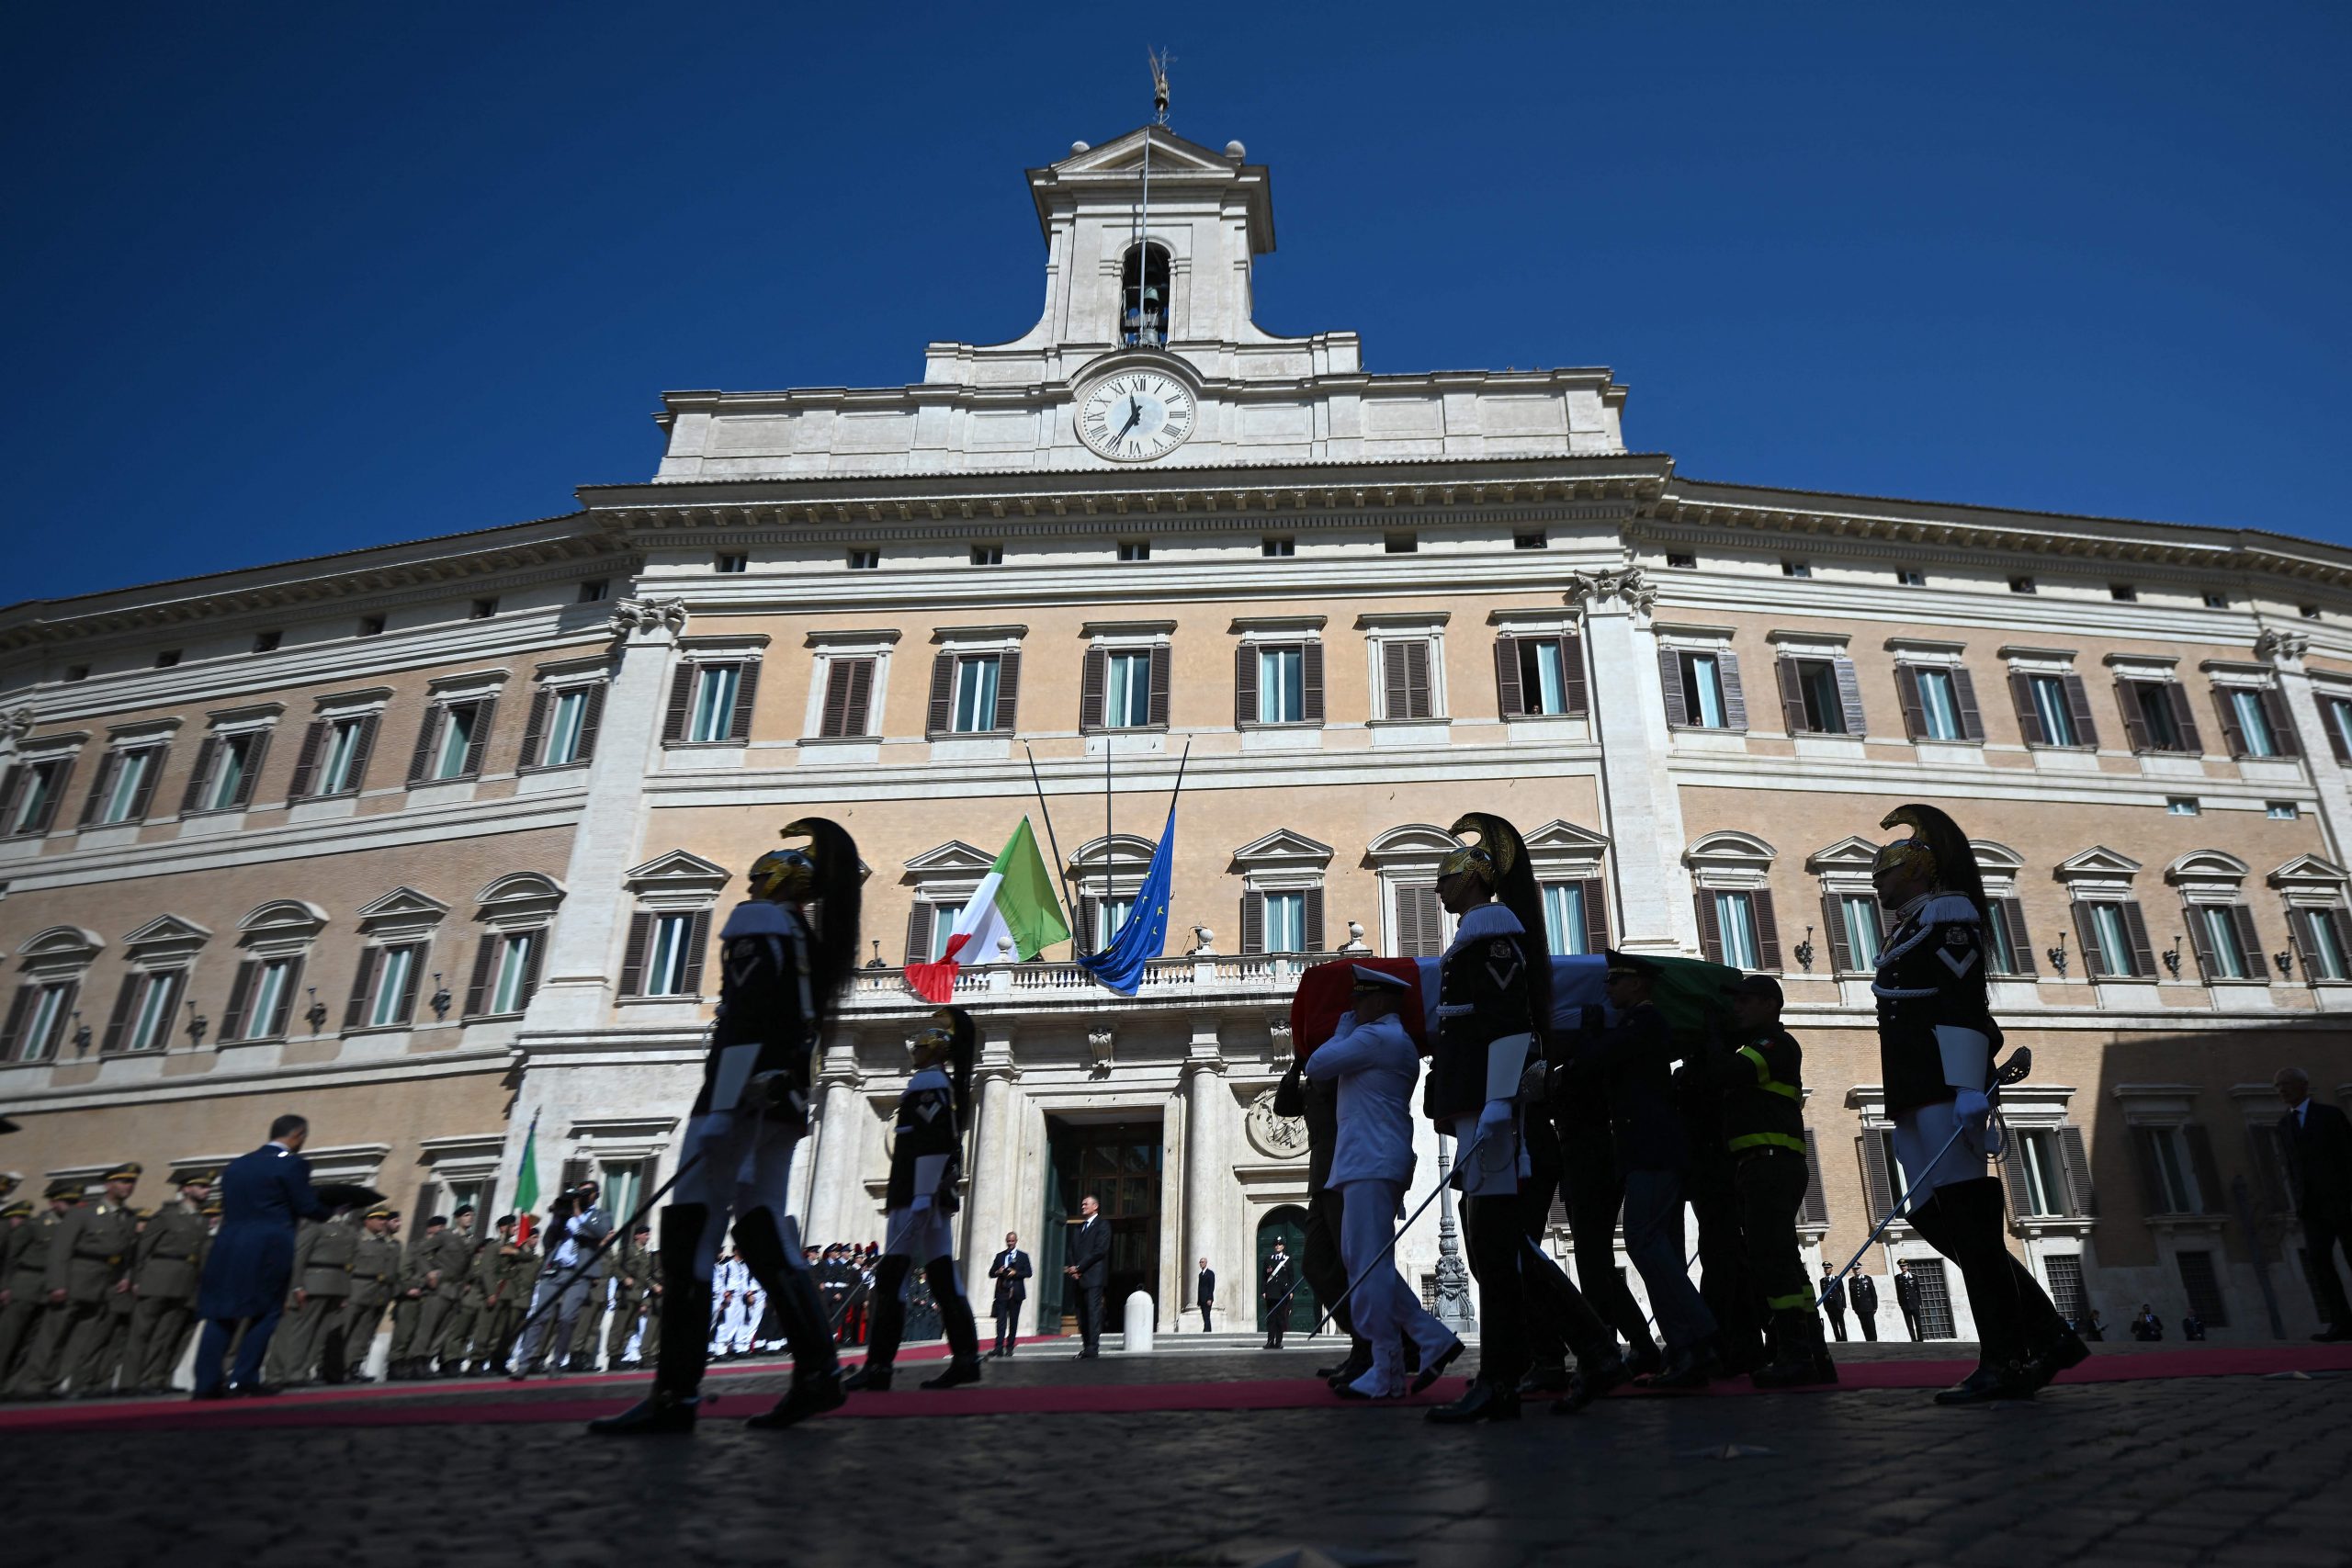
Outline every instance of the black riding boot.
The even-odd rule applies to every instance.
[[[712,1284],[695,1274],[695,1258],[709,1214],[703,1205],[675,1205],[663,1209],[661,1218],[661,1256],[664,1290],[664,1305],[653,1389],[643,1401],[620,1415],[591,1422],[588,1430],[598,1435],[628,1436],[688,1434],[694,1431],[701,1382],[707,1363],[708,1327],[713,1302]]]
[[[740,1254],[769,1293],[771,1306],[785,1329],[794,1365],[794,1381],[788,1392],[768,1413],[750,1418],[745,1426],[756,1429],[778,1429],[842,1404],[844,1399],[836,1350],[828,1317],[813,1280],[785,1240],[783,1231],[771,1211],[762,1208],[739,1218],[734,1230]]]
[[[896,1356],[903,1337],[906,1310],[903,1290],[911,1263],[906,1258],[886,1254],[876,1265],[874,1282],[874,1298],[870,1305],[870,1330],[865,1362],[843,1380],[843,1386],[850,1391],[888,1391],[891,1384]]]
[[[940,1313],[952,1359],[947,1369],[936,1377],[923,1382],[922,1388],[942,1389],[977,1382],[981,1379],[977,1327],[974,1313],[956,1278],[952,1255],[942,1255],[925,1265],[925,1277]]]

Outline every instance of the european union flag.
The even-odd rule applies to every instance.
[[[1163,833],[1128,914],[1103,952],[1081,955],[1078,960],[1098,981],[1115,993],[1131,997],[1136,993],[1148,959],[1162,955],[1169,919],[1174,829],[1174,809],[1172,804]]]

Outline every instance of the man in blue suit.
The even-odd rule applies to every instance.
[[[194,1371],[194,1398],[200,1400],[269,1393],[260,1381],[262,1359],[287,1301],[300,1219],[325,1220],[331,1211],[311,1188],[307,1162],[300,1156],[310,1125],[305,1118],[288,1113],[272,1122],[268,1143],[228,1164],[219,1182],[224,1217],[204,1269],[196,1313],[204,1323]],[[223,1362],[235,1325],[246,1324],[233,1371],[223,1381]]]

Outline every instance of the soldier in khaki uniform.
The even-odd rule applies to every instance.
[[[651,1228],[640,1225],[617,1250],[614,1292],[614,1311],[606,1345],[606,1370],[616,1370],[623,1366],[624,1357],[648,1299],[651,1260],[647,1246]]]
[[[340,1383],[346,1371],[339,1329],[352,1289],[351,1268],[362,1229],[345,1213],[306,1228],[298,1240],[292,1269],[293,1286],[289,1306],[270,1347],[266,1382],[282,1385],[318,1380]]]
[[[469,1206],[459,1208],[452,1235],[463,1238],[465,1261],[458,1280],[458,1295],[446,1318],[435,1349],[442,1377],[462,1376],[467,1369],[469,1345],[477,1332],[490,1280],[484,1278],[486,1266],[493,1274],[497,1251],[495,1241],[475,1238],[472,1227],[474,1211]]]
[[[393,1333],[387,1381],[401,1381],[416,1377],[423,1359],[416,1348],[421,1342],[429,1352],[433,1341],[422,1335],[425,1303],[438,1279],[433,1276],[433,1261],[439,1250],[439,1238],[447,1223],[444,1216],[431,1215],[424,1223],[423,1232],[411,1240],[404,1254],[400,1293],[395,1303]]]
[[[132,1293],[135,1300],[123,1376],[126,1393],[166,1393],[194,1323],[194,1303],[211,1228],[204,1212],[215,1173],[198,1169],[181,1175],[179,1201],[162,1209],[144,1227],[131,1264]]]
[[[467,1207],[458,1211],[456,1225],[428,1236],[429,1249],[425,1257],[430,1284],[421,1300],[417,1333],[411,1353],[416,1358],[415,1376],[423,1377],[434,1375],[434,1358],[439,1349],[443,1327],[459,1303],[473,1258],[472,1208]]]
[[[526,1245],[503,1241],[499,1247],[499,1266],[495,1288],[487,1304],[484,1330],[478,1336],[478,1370],[487,1374],[503,1370],[526,1312],[538,1269],[537,1250]]]
[[[93,1393],[106,1337],[110,1330],[108,1295],[130,1292],[129,1264],[137,1240],[136,1219],[128,1203],[142,1168],[133,1162],[107,1172],[101,1199],[76,1206],[62,1217],[49,1247],[42,1288],[47,1304],[33,1349],[7,1391],[10,1397],[44,1398],[55,1395],[61,1375],[80,1393]]]
[[[371,1381],[363,1370],[385,1311],[399,1292],[402,1262],[401,1250],[396,1237],[397,1212],[380,1207],[370,1210],[364,1218],[350,1265],[351,1289],[336,1335],[343,1348],[345,1377],[351,1381]]]
[[[134,1233],[130,1259],[126,1262],[122,1282],[131,1288],[111,1292],[107,1297],[103,1337],[90,1359],[87,1382],[76,1386],[83,1394],[135,1392],[136,1384],[127,1381],[117,1390],[131,1330],[136,1297],[132,1276],[139,1242],[142,1240],[152,1217],[150,1211],[133,1209]]]
[[[8,1233],[4,1250],[0,1250],[0,1386],[5,1386],[28,1358],[45,1307],[45,1278],[49,1247],[63,1216],[81,1197],[78,1181],[63,1180],[52,1183],[45,1194],[50,1207],[36,1217],[28,1213]]]

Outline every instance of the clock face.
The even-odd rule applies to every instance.
[[[1145,369],[1118,372],[1095,386],[1087,394],[1077,411],[1077,432],[1087,446],[1104,457],[1123,461],[1147,461],[1165,456],[1187,439],[1194,427],[1196,409],[1192,394],[1182,382],[1165,372]]]

